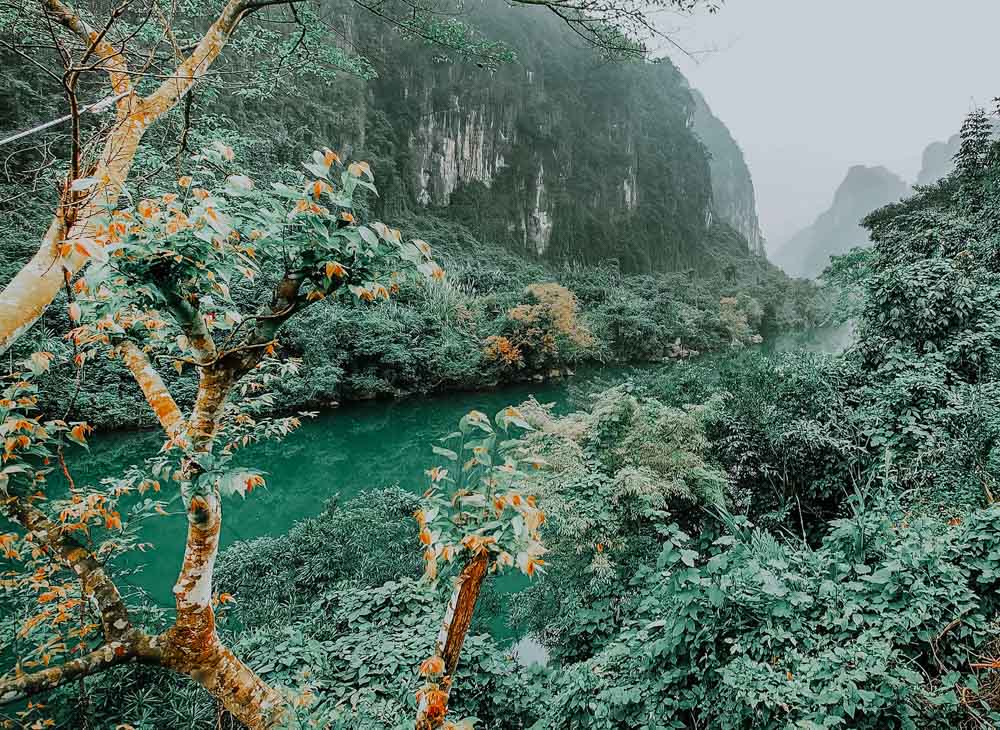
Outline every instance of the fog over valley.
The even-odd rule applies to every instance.
[[[1000,23],[1000,3],[978,0],[950,0],[946,4],[924,0],[844,0],[835,4],[818,0],[743,0],[726,3],[717,15],[700,11],[692,17],[665,16],[661,22],[692,58],[674,49],[669,53],[695,87],[699,89],[742,147],[755,183],[762,228],[772,252],[831,205],[835,191],[852,165],[884,166],[910,183],[916,180],[925,146],[955,135],[965,115],[976,105],[990,106],[997,93],[997,69],[1000,65],[1000,46],[994,32]]]

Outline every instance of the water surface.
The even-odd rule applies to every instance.
[[[240,451],[238,463],[265,471],[267,486],[247,496],[224,499],[221,549],[237,541],[286,533],[297,521],[319,514],[331,496],[346,500],[366,491],[396,484],[417,494],[427,488],[424,470],[440,462],[430,449],[437,439],[455,430],[460,418],[474,408],[491,415],[508,405],[521,403],[533,395],[542,403],[555,403],[555,413],[572,412],[589,391],[603,389],[628,378],[635,368],[607,368],[590,370],[575,377],[541,383],[520,384],[483,392],[459,392],[403,400],[354,403],[321,413],[318,417],[304,420],[302,426],[280,442],[270,441],[252,445]],[[187,523],[182,513],[148,519],[141,529],[140,540],[154,544],[154,551],[127,553],[119,567],[136,571],[123,579],[161,607],[173,609],[171,589],[182,562]],[[128,467],[156,454],[163,442],[159,430],[114,433],[94,437],[89,455],[75,457],[70,463],[77,483],[98,483],[101,478],[122,473]],[[179,497],[173,496],[172,512],[180,512]],[[507,591],[519,585],[518,581],[503,580]],[[159,497],[170,498],[167,485]]]

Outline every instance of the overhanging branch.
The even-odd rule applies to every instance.
[[[107,644],[89,653],[58,665],[36,672],[24,674],[7,680],[0,679],[0,706],[20,701],[46,691],[56,688],[73,680],[102,672],[114,666],[137,660],[157,664],[160,651],[148,636],[137,634],[124,640]]]

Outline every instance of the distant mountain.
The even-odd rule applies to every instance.
[[[959,149],[961,138],[957,133],[945,142],[933,142],[924,150],[921,169],[915,184],[919,186],[929,185],[951,173],[955,167],[954,158]]]
[[[871,211],[909,195],[911,191],[910,186],[899,177],[884,167],[859,166],[850,167],[846,177],[836,192],[832,206],[811,225],[795,235],[771,256],[771,261],[793,276],[810,278],[818,276],[828,264],[831,256],[846,253],[849,249],[869,243],[867,233],[860,225],[860,221]]]

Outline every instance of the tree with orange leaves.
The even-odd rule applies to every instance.
[[[287,719],[287,703],[218,640],[210,586],[222,516],[221,497],[228,491],[249,492],[261,477],[231,470],[232,451],[257,438],[282,435],[295,426],[296,418],[268,419],[252,390],[289,366],[274,361],[276,335],[283,323],[307,306],[332,296],[353,296],[367,303],[390,297],[398,288],[392,274],[409,266],[435,279],[445,275],[421,247],[403,243],[398,231],[381,225],[361,226],[350,209],[355,188],[372,187],[370,167],[360,161],[340,171],[336,153],[320,150],[306,166],[309,177],[265,194],[247,176],[227,170],[233,152],[224,144],[199,156],[199,168],[179,179],[174,189],[120,204],[145,134],[206,77],[240,25],[255,13],[278,6],[295,8],[301,0],[228,0],[194,44],[181,45],[159,3],[142,6],[123,0],[104,13],[81,13],[62,0],[45,0],[15,11],[36,18],[50,35],[61,64],[61,81],[70,111],[70,165],[59,191],[59,201],[36,253],[0,291],[0,353],[6,352],[66,287],[76,365],[101,354],[121,358],[144,393],[167,437],[155,476],[132,474],[104,493],[76,488],[62,454],[64,443],[85,441],[88,427],[38,413],[33,371],[43,371],[51,358],[41,351],[10,372],[0,408],[5,436],[0,506],[21,531],[3,536],[4,556],[42,567],[18,583],[37,594],[44,609],[24,622],[24,636],[50,626],[55,642],[39,647],[39,658],[0,680],[0,704],[9,704],[126,661],[146,662],[190,675],[249,727],[270,727]],[[128,528],[115,500],[129,491],[161,490],[161,479],[182,494],[188,522],[187,552],[175,588],[177,618],[169,630],[153,637],[135,625],[123,597],[103,565],[126,545],[117,533]],[[653,29],[644,16],[646,4],[625,0],[578,3],[558,0],[521,1],[550,8],[584,38],[613,55],[640,53],[642,47],[621,30]],[[80,83],[97,74],[108,77],[106,104],[115,106],[114,120],[83,141]],[[402,13],[387,20],[432,42],[449,42],[453,29],[442,28],[432,7],[405,1]],[[198,372],[197,400],[189,413],[183,413],[158,372],[162,363]],[[261,309],[241,313],[229,293],[234,280],[261,281]],[[144,22],[157,15],[163,29],[153,47],[143,47],[124,20],[131,15]],[[44,487],[57,462],[71,486],[67,505],[48,498]],[[60,638],[70,610],[84,616],[71,652]],[[466,43],[464,48],[494,64],[501,56],[494,45]],[[687,7],[699,0],[662,0],[663,5]],[[385,18],[383,4],[358,4]],[[490,548],[461,544],[473,556]],[[166,67],[157,44],[171,48]],[[64,570],[73,580],[55,582]],[[531,557],[528,571],[541,563]]]
[[[539,469],[543,463],[540,458],[524,451],[524,443],[515,439],[515,432],[532,430],[518,408],[508,407],[497,413],[492,421],[482,412],[472,411],[461,419],[458,430],[443,440],[455,448],[434,447],[434,451],[447,462],[426,472],[430,485],[424,495],[421,508],[415,513],[425,560],[424,580],[434,584],[453,567],[457,572],[433,652],[418,668],[425,683],[418,692],[417,730],[434,730],[445,727],[449,696],[462,649],[486,575],[499,573],[515,566],[529,578],[543,571],[545,549],[539,532],[546,518],[534,496],[526,493],[527,469]]]
[[[48,367],[52,356],[39,352],[10,376],[0,406],[5,447],[0,508],[22,531],[5,543],[5,553],[25,561],[18,587],[35,593],[41,610],[21,626],[24,637],[41,636],[39,656],[0,682],[0,704],[8,704],[125,662],[144,662],[193,677],[242,723],[254,728],[273,727],[290,719],[286,699],[231,653],[216,634],[212,579],[222,521],[222,497],[250,491],[264,481],[257,472],[232,468],[233,453],[257,439],[284,436],[298,425],[299,416],[277,417],[266,387],[296,367],[276,360],[276,336],[283,323],[317,301],[340,297],[373,302],[391,297],[407,272],[432,276],[438,269],[422,242],[405,242],[399,231],[381,223],[361,224],[352,212],[355,191],[374,188],[369,167],[356,164],[345,166],[331,149],[315,151],[298,180],[263,190],[233,167],[233,152],[221,143],[197,155],[195,168],[172,188],[125,209],[105,210],[90,221],[91,263],[72,288],[76,327],[69,333],[80,363],[102,356],[123,358],[164,430],[165,448],[147,467],[112,483],[108,490],[87,491],[72,484],[68,503],[45,492],[49,473],[57,460],[70,478],[60,447],[67,441],[85,442],[88,427],[38,415],[33,378]],[[115,508],[120,496],[152,488],[180,493],[189,525],[184,560],[175,585],[176,619],[166,631],[152,636],[136,625],[119,589],[101,566],[122,548],[123,515]],[[183,414],[159,373],[157,362],[199,374],[194,408]],[[67,651],[66,616],[92,610],[99,620]],[[260,309],[243,312],[232,296],[233,289],[259,293]],[[163,509],[161,503],[150,503],[139,519]]]

